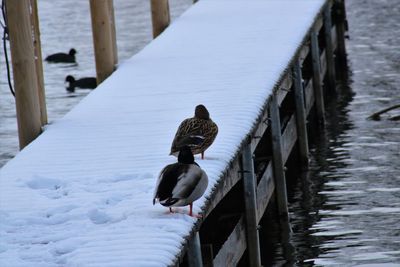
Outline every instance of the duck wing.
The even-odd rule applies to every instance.
[[[203,143],[205,138],[201,130],[201,120],[196,118],[188,118],[183,121],[178,128],[171,146],[171,154],[178,152],[181,147],[185,145],[192,147],[198,146]]]
[[[189,165],[180,163],[173,163],[164,167],[159,176],[157,182],[154,194],[153,203],[154,204],[157,198],[160,202],[164,202],[172,198],[173,198],[173,191],[177,184],[180,177],[186,173]]]
[[[191,203],[201,197],[206,189],[208,184],[208,178],[205,172],[197,165],[191,164],[187,170],[188,171],[179,176],[177,183],[172,192],[172,198],[179,199],[183,201],[182,205]]]

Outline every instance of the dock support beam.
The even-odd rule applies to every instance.
[[[160,34],[169,26],[170,22],[170,15],[169,4],[168,0],[151,0],[151,12],[152,16],[153,34],[153,38],[155,38]]]
[[[274,178],[276,189],[276,194],[278,207],[279,219],[284,221],[288,221],[289,219],[286,188],[286,183],[285,176],[283,159],[282,154],[281,127],[279,111],[276,94],[273,93],[269,107],[270,111],[271,131],[272,140],[273,158],[273,168]]]
[[[318,32],[312,29],[311,36],[311,52],[312,60],[313,80],[313,84],[315,99],[316,109],[318,124],[320,126],[323,128],[325,124],[325,114],[324,97],[322,89],[321,74],[320,56],[320,52],[318,42]]]
[[[32,32],[30,12],[30,0],[18,0],[20,1],[6,0],[7,19],[10,39],[10,47],[12,56],[13,74],[15,91],[20,150],[22,149],[37,137],[41,132],[41,115],[38,88],[38,84],[34,54],[34,49],[32,37]]]
[[[115,71],[117,64],[118,66],[118,53],[117,42],[116,31],[115,16],[113,0],[109,0],[109,8],[110,16],[111,30],[111,34],[113,50],[113,55],[114,59],[113,66],[114,64],[114,69]]]
[[[332,38],[331,34],[332,28],[331,9],[329,4],[325,7],[323,17],[324,25],[324,29],[326,52],[327,73],[328,85],[330,92],[336,94],[335,69],[334,55],[333,52]]]
[[[117,46],[113,44],[114,36],[113,38],[112,21],[111,23],[112,17],[111,11],[112,1],[110,0],[90,0],[90,5],[92,25],[93,39],[95,53],[95,57],[97,78],[97,85],[104,81],[107,77],[111,75],[115,68],[114,64],[115,60],[114,54],[114,50]]]
[[[256,267],[261,266],[260,248],[259,241],[257,218],[256,190],[256,180],[254,172],[254,167],[252,154],[251,147],[250,143],[244,147],[242,158],[242,176],[244,192],[245,210],[246,228],[247,246],[249,257],[249,266],[253,266]]]
[[[293,77],[295,102],[296,112],[296,116],[298,139],[299,146],[301,165],[302,169],[304,170],[308,169],[309,161],[308,138],[307,134],[306,115],[304,100],[304,92],[303,88],[302,75],[300,63],[297,58],[293,67]]]
[[[348,66],[346,50],[345,41],[345,33],[347,29],[346,13],[345,4],[343,0],[335,0],[334,8],[334,14],[336,27],[337,39],[337,68],[339,77],[345,82],[348,78]]]
[[[41,123],[43,127],[48,121],[46,105],[45,92],[43,72],[42,57],[41,47],[40,32],[38,12],[37,4],[37,0],[30,0],[31,8],[31,22],[33,30],[33,34],[34,42],[33,40],[34,48],[35,62],[37,79],[38,87],[38,94],[40,106]]]
[[[188,256],[188,263],[189,267],[202,267],[203,265],[202,259],[201,246],[199,234],[200,233],[196,232],[189,242],[188,247],[187,258]]]

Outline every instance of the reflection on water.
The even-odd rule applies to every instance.
[[[326,132],[316,140],[312,149],[311,168],[309,172],[299,175],[298,182],[290,195],[290,211],[293,233],[286,232],[281,235],[277,229],[277,223],[272,217],[266,218],[260,231],[262,242],[273,241],[262,246],[264,250],[274,252],[274,259],[262,259],[267,265],[300,266],[400,266],[400,122],[388,120],[396,111],[383,115],[381,121],[369,121],[365,119],[374,112],[400,102],[400,30],[399,23],[400,6],[397,0],[346,0],[350,29],[350,39],[347,44],[352,73],[350,87],[355,94],[345,93],[327,107],[328,124]],[[68,51],[72,46],[78,50],[76,66],[44,64],[47,104],[50,122],[60,118],[86,95],[88,91],[78,91],[71,95],[65,91],[64,78],[69,74],[79,77],[95,75],[88,1],[63,1],[41,0],[39,6],[43,52],[43,56],[60,51]],[[151,40],[149,1],[136,0],[132,1],[114,0],[115,5],[119,60],[123,60],[135,53]],[[0,83],[0,167],[18,151],[14,101],[7,88],[5,73],[2,68]],[[192,4],[191,0],[170,0],[173,18]],[[0,64],[4,66],[3,55]]]
[[[328,124],[326,132],[317,138],[311,151],[312,155],[310,171],[297,178],[297,183],[290,196],[290,209],[293,232],[290,241],[295,248],[295,253],[288,258],[281,254],[279,238],[271,234],[276,244],[275,255],[270,265],[330,266],[400,266],[400,122],[390,121],[390,117],[398,115],[399,110],[383,115],[380,121],[366,120],[372,113],[400,102],[400,30],[399,23],[400,6],[397,0],[370,1],[347,0],[347,9],[350,28],[350,39],[347,43],[351,72],[351,80],[348,85],[353,93],[343,90],[341,97],[327,107]]]

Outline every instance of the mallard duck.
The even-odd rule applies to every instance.
[[[179,150],[178,162],[167,166],[163,168],[158,178],[153,199],[153,205],[157,202],[164,206],[169,207],[171,213],[173,212],[171,207],[184,206],[190,205],[189,215],[193,217],[192,208],[192,203],[203,195],[208,185],[208,179],[207,175],[194,160],[194,157],[189,146],[184,146]]]
[[[50,55],[45,58],[46,61],[52,63],[76,63],[75,57],[76,51],[74,48],[71,48],[68,54],[64,53],[57,53]]]
[[[176,156],[182,146],[189,146],[191,149],[193,154],[201,154],[201,158],[204,159],[204,151],[212,144],[216,137],[218,133],[218,127],[211,119],[208,111],[204,105],[198,105],[195,109],[195,114],[193,118],[189,118],[184,120],[180,125],[173,140],[170,154]]]
[[[66,77],[65,82],[68,82],[69,84],[67,88],[65,89],[70,92],[74,92],[76,87],[77,88],[88,89],[92,89],[96,88],[97,84],[96,78],[92,77],[87,77],[76,80],[75,79],[73,76],[69,75],[67,76]]]

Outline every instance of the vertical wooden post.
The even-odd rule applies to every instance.
[[[337,53],[336,53],[338,61],[338,71],[341,79],[345,81],[348,79],[348,67],[346,50],[345,41],[345,34],[347,26],[346,15],[345,4],[343,0],[336,0],[334,5],[335,9],[334,11],[335,15],[335,20],[337,36]]]
[[[11,0],[6,0],[7,17],[10,40],[10,46],[12,58],[14,85],[16,97],[16,104],[19,138],[19,144],[21,149],[23,148],[36,138],[41,132],[41,120],[40,107],[38,93],[38,87],[35,62],[34,57],[34,50],[32,36],[32,29],[30,19],[30,0],[21,0],[17,1]]]
[[[254,172],[254,166],[250,143],[244,147],[242,158],[242,176],[244,191],[245,211],[246,225],[246,229],[247,245],[249,257],[249,266],[255,266],[253,267],[261,266],[260,250],[257,217],[256,190],[256,180]]]
[[[274,179],[275,183],[278,208],[279,218],[286,221],[289,219],[287,199],[286,186],[283,158],[282,157],[281,131],[281,125],[280,120],[279,109],[275,93],[273,93],[269,107],[270,111],[271,131],[272,140],[273,158],[273,167]]]
[[[294,92],[295,100],[297,129],[299,146],[300,156],[301,163],[302,169],[308,169],[309,161],[308,138],[307,131],[306,118],[306,114],[304,100],[304,93],[302,81],[302,75],[300,63],[297,58],[293,68],[293,76]]]
[[[188,263],[189,267],[202,267],[203,265],[202,261],[201,246],[199,235],[199,234],[200,233],[196,232],[189,242],[188,246],[188,250],[187,254],[188,258]]]
[[[311,53],[312,59],[313,79],[313,83],[317,114],[318,124],[323,127],[325,124],[325,116],[324,97],[322,89],[321,76],[320,56],[320,52],[318,42],[318,35],[317,31],[313,30],[311,32]]]
[[[38,13],[37,0],[30,0],[31,8],[31,21],[33,29],[33,34],[34,42],[33,40],[34,48],[35,62],[37,79],[38,87],[38,94],[40,106],[41,120],[41,126],[45,125],[48,122],[46,105],[45,92],[43,73],[42,57],[41,46],[40,33],[39,20]]]
[[[170,15],[169,4],[168,0],[151,0],[151,12],[152,16],[153,34],[153,38],[155,38],[160,34],[169,26],[170,22]]]
[[[109,75],[111,75],[114,69],[114,55],[113,51],[111,22],[110,5],[110,0],[90,0],[90,4],[92,25],[93,38],[95,54],[97,81],[98,85],[105,80]]]
[[[109,0],[110,17],[111,29],[111,33],[113,50],[114,62],[113,61],[114,67],[114,71],[118,63],[118,53],[117,42],[116,33],[115,14],[114,9],[113,0]]]
[[[329,2],[324,11],[323,19],[324,23],[324,30],[325,40],[326,50],[325,48],[326,53],[327,73],[328,85],[329,89],[332,93],[336,93],[335,70],[335,64],[334,59],[331,30],[332,30],[331,10]]]

